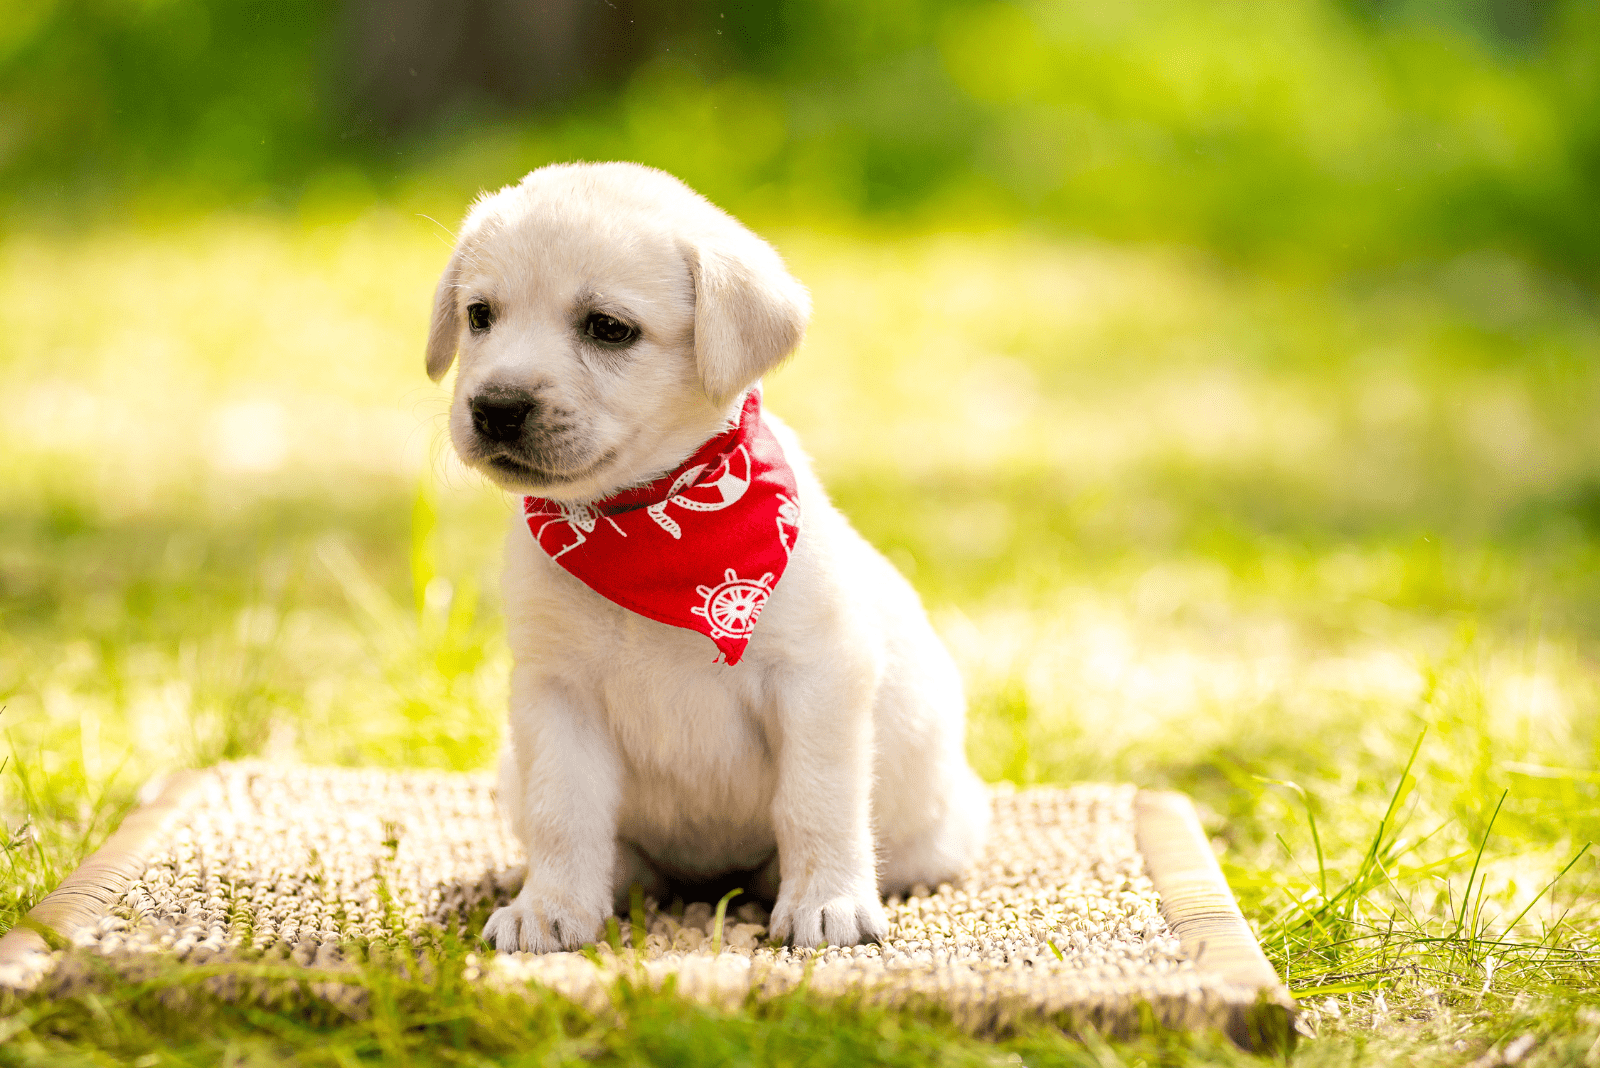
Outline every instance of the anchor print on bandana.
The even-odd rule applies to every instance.
[[[524,498],[525,517],[536,538],[554,560],[585,543],[588,535],[594,531],[601,514],[590,506],[561,503],[554,514],[529,510],[530,503],[539,499]],[[558,528],[549,532],[548,539],[546,532],[551,527]],[[617,533],[625,537],[624,533],[617,527]]]
[[[738,665],[771,593],[777,588],[798,538],[801,514],[795,477],[774,434],[762,418],[759,392],[752,390],[745,398],[737,425],[707,442],[683,464],[647,485],[586,504],[524,497],[524,519],[538,546],[551,560],[601,596],[634,613],[662,623],[699,632],[711,638],[725,664]]]

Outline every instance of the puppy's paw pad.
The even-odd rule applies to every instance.
[[[598,917],[589,923],[565,910],[542,909],[519,900],[497,910],[490,916],[484,928],[483,937],[498,950],[504,952],[549,952],[574,949],[592,940],[599,923]]]
[[[868,942],[880,942],[886,937],[888,928],[887,914],[874,892],[854,894],[841,894],[818,899],[804,900],[787,909],[781,902],[774,915],[772,929],[776,936],[789,938],[796,947],[810,948],[825,944],[835,946],[851,946]]]
[[[874,895],[861,901],[853,897],[836,898],[824,905],[821,912],[824,940],[833,945],[854,945],[863,943],[882,942],[887,933],[887,917],[881,902]]]

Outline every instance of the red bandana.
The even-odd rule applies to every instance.
[[[738,425],[710,440],[678,468],[647,485],[586,505],[525,496],[524,510],[528,526],[541,548],[555,561],[602,596],[646,618],[708,634],[730,665],[739,662],[768,596],[783,573],[796,540],[800,519],[795,477],[775,436],[762,420],[759,393],[751,389],[745,400]]]

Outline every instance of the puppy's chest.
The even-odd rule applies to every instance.
[[[610,671],[596,681],[600,709],[621,761],[622,787],[618,817],[618,835],[638,845],[661,866],[687,876],[757,866],[773,847],[770,807],[776,787],[776,768],[755,694],[731,674],[755,672],[755,664],[742,664],[735,668],[705,663],[704,655],[687,659],[663,655],[658,643],[639,647],[624,641]],[[699,654],[698,642],[684,643]]]
[[[734,668],[712,662],[704,647],[711,645],[704,637],[685,633],[686,640],[652,641],[620,641],[604,670],[591,675],[590,683],[599,697],[599,706],[631,776],[641,779],[693,780],[751,777],[771,761],[759,691],[742,676],[753,676],[759,668],[751,663]]]
[[[646,619],[600,596],[530,545],[514,542],[508,558],[507,608],[513,652],[519,661],[531,661],[584,694],[614,741],[628,777],[644,784],[758,779],[771,761],[763,724],[768,714],[760,656],[748,656],[736,667],[719,662],[717,647],[703,634]]]
[[[546,609],[537,627],[543,640],[538,642],[540,658],[593,697],[630,776],[643,780],[758,779],[760,770],[772,762],[764,727],[769,712],[761,681],[760,657],[748,657],[736,667],[719,662],[717,649],[705,635],[652,621],[608,601],[547,563],[538,577]]]

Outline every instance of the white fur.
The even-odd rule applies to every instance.
[[[527,878],[515,902],[491,915],[484,935],[502,950],[568,950],[589,940],[635,882],[658,892],[665,876],[693,880],[748,869],[776,895],[771,931],[802,946],[854,944],[886,934],[880,895],[951,878],[975,855],[988,825],[986,793],[964,758],[965,702],[957,669],[928,623],[916,593],[828,501],[792,431],[767,413],[797,478],[803,518],[798,543],[738,666],[721,665],[707,636],[638,617],[595,593],[544,554],[518,516],[508,536],[504,592],[514,655],[509,738],[502,758],[500,799],[529,855]],[[427,368],[438,379],[460,349],[450,431],[460,454],[510,491],[573,501],[593,500],[668,472],[736,418],[743,392],[799,345],[810,301],[771,247],[670,176],[632,164],[548,166],[475,205],[438,291]],[[537,395],[540,419],[516,469],[491,464],[493,448],[477,438],[468,404],[479,392],[512,387]],[[640,327],[640,338],[623,352],[610,352],[581,336],[584,315],[596,309]],[[497,309],[490,331],[469,331],[464,309],[481,299]]]

